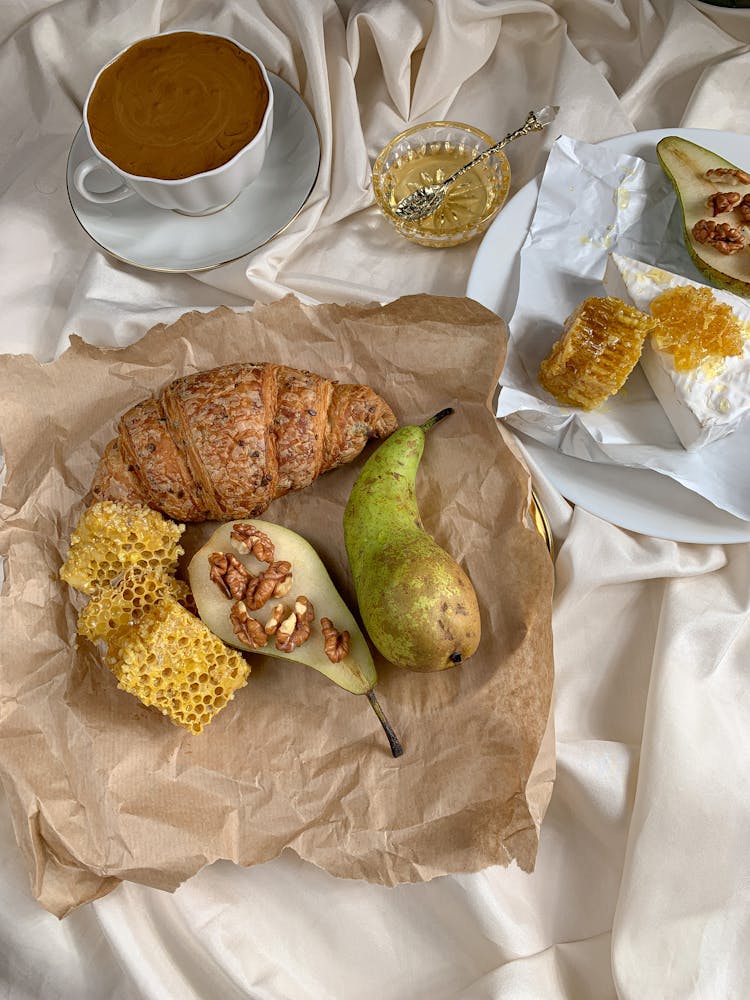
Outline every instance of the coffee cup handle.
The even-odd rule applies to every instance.
[[[89,201],[100,204],[107,204],[117,202],[131,196],[134,192],[125,181],[121,181],[116,188],[105,192],[96,192],[89,189],[86,184],[86,180],[93,171],[105,171],[115,177],[117,176],[97,156],[92,156],[78,165],[74,172],[73,181],[76,190]]]

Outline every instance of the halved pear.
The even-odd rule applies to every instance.
[[[206,626],[226,643],[242,650],[299,662],[319,671],[340,687],[356,695],[365,694],[387,734],[394,756],[401,755],[401,746],[374,695],[377,674],[368,644],[355,619],[335,587],[322,561],[310,543],[296,532],[275,523],[257,519],[223,523],[211,536],[204,546],[195,553],[188,566],[189,582],[199,615]],[[230,612],[234,602],[210,576],[211,565],[208,558],[214,553],[231,553],[255,576],[268,567],[249,553],[240,551],[230,536],[235,525],[249,523],[265,533],[274,545],[276,560],[285,560],[292,565],[292,588],[285,597],[270,599],[261,609],[249,613],[265,626],[275,605],[281,602],[291,612],[297,597],[304,596],[312,603],[315,615],[309,639],[290,653],[277,649],[272,635],[265,647],[256,650],[240,641],[234,632],[230,618]],[[320,618],[328,618],[339,632],[349,631],[351,645],[348,655],[335,664],[326,656]]]
[[[311,666],[352,694],[365,694],[376,685],[377,676],[372,656],[365,639],[352,614],[337,591],[323,563],[315,550],[302,536],[280,525],[254,518],[252,521],[227,522],[218,528],[203,547],[193,557],[188,568],[189,581],[199,614],[205,625],[226,643],[239,649],[292,660]],[[275,546],[275,559],[288,561],[292,567],[293,581],[291,590],[285,598],[273,598],[259,611],[250,613],[265,625],[275,604],[285,604],[291,613],[296,596],[306,596],[316,611],[309,639],[291,653],[277,650],[272,636],[265,647],[256,650],[240,641],[235,634],[230,619],[230,611],[234,603],[210,577],[209,557],[213,552],[232,553],[255,576],[268,567],[252,555],[238,551],[230,536],[234,525],[251,523],[269,537]],[[346,658],[338,663],[332,663],[325,653],[320,621],[322,617],[328,617],[339,631],[347,630],[350,634],[351,648]]]
[[[658,159],[675,190],[682,209],[685,245],[694,263],[712,285],[750,298],[750,250],[746,247],[733,255],[728,255],[709,245],[697,243],[692,234],[693,226],[702,219],[713,219],[712,209],[706,203],[710,195],[722,191],[735,191],[742,197],[750,192],[750,184],[737,182],[737,178],[730,175],[712,178],[706,176],[707,171],[714,169],[750,172],[750,167],[740,168],[712,151],[678,136],[667,136],[658,142],[656,148]],[[726,222],[745,233],[746,243],[750,243],[750,229],[742,224],[735,210],[716,215],[715,222]]]

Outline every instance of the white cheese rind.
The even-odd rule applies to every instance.
[[[750,414],[750,303],[730,293],[711,288],[714,298],[731,306],[743,329],[744,346],[743,355],[710,360],[692,372],[676,372],[671,354],[654,349],[649,339],[645,342],[640,364],[653,390],[684,447],[688,450],[695,450],[734,431]],[[683,286],[704,287],[695,282],[657,267],[617,254],[610,254],[603,281],[607,293],[628,301],[644,312],[649,313],[651,303],[656,296],[668,289]]]

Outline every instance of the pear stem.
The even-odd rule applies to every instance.
[[[448,407],[443,409],[430,418],[421,425],[422,431],[427,431],[437,423],[455,412],[453,407]]]
[[[387,736],[393,757],[396,758],[403,754],[403,748],[390,723],[386,717],[372,689],[366,693],[367,697]]]

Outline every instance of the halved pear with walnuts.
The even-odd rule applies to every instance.
[[[656,149],[659,162],[673,186],[682,210],[685,246],[698,269],[702,272],[710,284],[744,297],[750,297],[750,257],[746,217],[743,209],[750,194],[750,174],[714,152],[678,136],[666,136],[657,143]],[[723,251],[718,242],[699,242],[695,229],[701,222],[726,227],[733,235],[736,245],[726,244]],[[720,193],[729,194],[730,199],[723,204],[711,200]]]
[[[335,587],[322,561],[310,543],[300,535],[280,525],[263,520],[252,519],[224,523],[214,532],[204,546],[195,553],[188,566],[189,582],[199,615],[206,626],[226,643],[242,650],[295,661],[312,667],[349,692],[366,695],[388,736],[394,757],[403,752],[374,695],[377,674],[367,641],[352,614]],[[289,620],[300,598],[306,598],[313,610],[309,637],[290,652],[279,649],[276,638],[279,628],[259,647],[240,638],[232,619],[232,611],[240,599],[235,585],[235,597],[228,594],[226,582],[216,568],[216,554],[230,555],[240,562],[252,579],[269,569],[269,561],[259,560],[241,539],[249,525],[263,533],[272,544],[273,553],[261,553],[275,561],[285,561],[291,565],[291,587],[282,587],[282,596],[271,595],[262,607],[245,612],[265,628],[278,605],[284,605],[284,616],[279,621]],[[337,632],[349,634],[349,651],[337,662],[333,662],[326,652],[321,620],[328,618]]]

